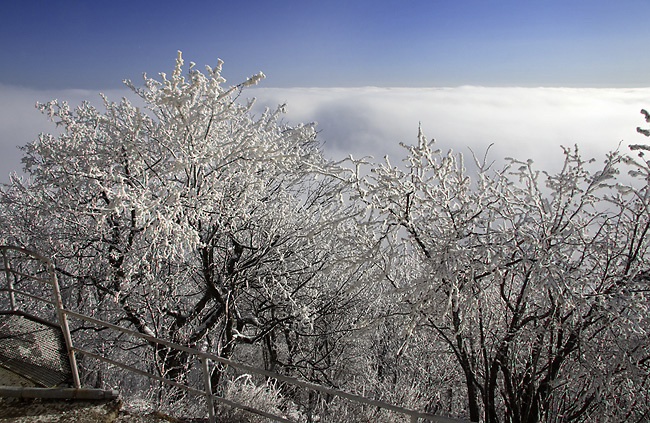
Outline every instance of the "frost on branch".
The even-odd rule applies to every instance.
[[[646,136],[650,136],[650,130],[639,128],[641,127],[637,127],[637,132],[638,132]],[[650,122],[650,113],[649,113],[644,109],[642,109],[640,113],[644,115],[646,122]]]
[[[323,314],[353,276],[345,276],[351,243],[334,246],[340,240],[353,234],[354,204],[347,203],[350,172],[322,157],[313,124],[289,126],[278,123],[283,107],[255,118],[250,112],[252,101],[243,103],[237,100],[243,90],[265,78],[261,71],[241,83],[225,88],[221,60],[204,74],[191,65],[186,73],[180,51],[171,74],[160,73],[158,79],[145,76],[142,88],[125,81],[138,98],[134,103],[125,98],[116,103],[103,96],[103,112],[85,102],[73,110],[65,103],[54,101],[38,106],[62,131],[57,135],[44,134],[25,147],[24,163],[31,180],[15,183],[1,192],[4,226],[13,228],[14,241],[56,258],[58,267],[67,272],[78,308],[188,346],[208,349],[227,358],[234,354],[239,343],[263,344],[268,357],[285,350],[295,355],[281,362],[298,362],[302,349],[288,350],[282,339],[291,339],[295,348],[323,327]],[[186,357],[151,345],[138,346],[133,353],[176,381],[182,381],[192,365]],[[214,371],[213,385],[219,385],[221,371]],[[281,357],[267,365],[279,366]],[[324,268],[332,269],[330,275],[319,271]]]
[[[396,295],[391,313],[410,316],[404,323],[405,341],[398,351],[428,343],[441,352],[437,357],[452,357],[459,371],[458,384],[463,386],[465,409],[471,421],[513,421],[540,422],[571,415],[578,419],[621,420],[632,415],[643,420],[648,411],[648,320],[647,274],[650,263],[648,237],[650,233],[649,178],[648,162],[610,153],[600,167],[581,158],[578,148],[564,148],[564,166],[556,175],[536,170],[532,160],[508,159],[505,167],[486,166],[476,159],[477,173],[469,174],[464,167],[462,155],[434,150],[419,131],[417,144],[405,147],[406,155],[401,168],[386,162],[375,165],[358,190],[368,206],[366,225],[376,232],[372,256]],[[623,163],[631,168],[632,181],[623,188],[618,178]],[[631,146],[632,150],[646,151],[648,146]]]

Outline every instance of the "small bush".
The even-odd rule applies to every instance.
[[[231,401],[268,413],[287,418],[297,422],[304,421],[304,419],[294,404],[282,397],[279,387],[275,383],[268,381],[257,386],[250,375],[244,374],[231,381],[228,382],[224,392],[224,398]],[[231,407],[224,405],[217,406],[217,414],[223,423],[262,423],[271,422],[271,420],[262,416],[240,409]]]

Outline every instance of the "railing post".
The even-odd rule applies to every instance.
[[[206,404],[208,409],[209,419],[210,423],[216,423],[214,404],[212,393],[211,381],[209,367],[209,361],[207,357],[201,356],[201,360],[203,369],[205,395],[206,399]]]
[[[14,312],[16,311],[15,298],[13,289],[13,284],[9,267],[10,263],[7,257],[7,248],[2,248],[3,261],[7,285],[9,296],[11,311]]]
[[[72,340],[67,319],[63,305],[57,278],[52,264],[48,260],[46,263],[50,277],[50,281],[52,285],[52,293],[60,326],[63,333],[65,343],[71,369],[73,381],[73,386],[76,388],[81,388],[76,359],[73,348]]]

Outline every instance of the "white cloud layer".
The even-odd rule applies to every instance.
[[[58,129],[43,115],[34,107],[38,101],[44,103],[54,99],[67,102],[72,105],[78,105],[85,99],[97,106],[103,103],[97,92],[86,90],[36,90],[19,87],[8,86],[0,84],[0,147],[2,151],[0,158],[0,183],[5,183],[9,181],[9,174],[15,172],[22,175],[22,152],[18,147],[23,146],[37,138],[40,133],[45,132],[57,133]],[[105,94],[111,99],[117,101],[124,96],[129,95],[131,91],[127,89],[106,91]]]
[[[440,148],[469,153],[468,147],[480,155],[493,143],[489,158],[497,161],[506,156],[534,160],[539,168],[556,170],[562,159],[561,146],[578,145],[585,156],[601,158],[606,152],[617,148],[620,141],[624,150],[628,144],[645,143],[646,138],[636,133],[636,127],[646,124],[639,112],[641,108],[650,108],[650,88],[620,89],[508,88],[461,87],[455,88],[255,88],[244,92],[244,96],[258,98],[255,110],[257,114],[266,106],[273,108],[286,102],[288,112],[284,119],[290,124],[317,121],[326,154],[334,158],[341,158],[351,154],[357,157],[371,155],[378,160],[388,154],[394,164],[404,155],[398,142],[415,143],[419,122],[427,138],[435,138]],[[35,102],[58,98],[77,105],[84,98],[101,105],[98,93],[78,90],[58,91],[37,91],[0,85],[0,141],[4,152],[0,158],[0,182],[7,182],[9,173],[21,170],[21,152],[14,146],[23,145],[36,138],[39,132],[57,130],[34,107]],[[126,89],[105,93],[115,102],[128,93]]]
[[[577,144],[585,156],[598,158],[621,145],[627,149],[627,144],[642,143],[646,139],[636,132],[636,126],[644,126],[643,118],[639,113],[640,109],[650,107],[650,88],[622,89],[522,88],[458,87],[446,88],[267,89],[258,87],[255,91],[259,107],[286,102],[288,106],[287,120],[291,123],[317,121],[321,130],[320,137],[325,143],[325,150],[334,157],[372,155],[379,159],[388,153],[394,162],[404,154],[398,142],[415,143],[419,123],[428,139],[435,138],[440,148],[469,153],[468,147],[481,156],[492,143],[489,157],[495,161],[507,156],[523,159],[531,158],[541,167],[548,169],[563,159],[561,147]]]

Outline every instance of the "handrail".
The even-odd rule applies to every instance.
[[[28,297],[51,305],[54,306],[56,305],[56,302],[30,293],[25,291],[19,290],[14,288],[12,289],[0,289],[0,292],[9,292],[12,294],[19,294],[22,296]],[[16,311],[15,302],[13,307],[11,311]]]
[[[419,412],[402,407],[338,390],[258,368],[242,363],[221,357],[217,355],[200,351],[178,344],[148,335],[75,312],[66,309],[65,313],[69,316],[111,329],[177,350],[192,354],[200,358],[214,361],[249,372],[273,378],[277,380],[328,394],[337,396],[363,404],[383,408],[392,411],[406,414],[412,417],[427,419],[434,422],[445,423],[458,423],[459,420]],[[88,352],[75,348],[75,351],[85,354]],[[157,381],[159,376],[152,375]],[[176,386],[175,382],[171,384]]]
[[[58,282],[54,273],[54,268],[49,259],[21,248],[8,246],[0,246],[4,259],[6,275],[9,288],[3,291],[9,291],[11,297],[15,293],[23,293],[14,289],[9,278],[9,261],[5,252],[9,249],[18,251],[43,261],[51,276],[48,282],[52,284],[54,302],[66,343],[75,381],[75,387],[79,388],[78,376],[75,353],[79,353],[141,375],[206,398],[209,418],[211,423],[215,423],[214,401],[222,403],[270,418],[276,421],[292,423],[292,420],[244,405],[213,394],[210,384],[210,375],[209,362],[211,361],[243,370],[248,372],[275,379],[292,385],[343,398],[359,403],[388,410],[409,416],[411,423],[416,423],[421,419],[436,423],[461,423],[461,420],[424,413],[381,401],[368,398],[258,368],[210,353],[201,351],[129,329],[79,313],[64,308],[61,299]],[[73,346],[67,321],[67,316],[91,323],[95,325],[116,331],[173,349],[191,354],[201,360],[205,387],[201,389],[191,387],[151,373],[137,369],[128,365]],[[42,282],[46,280],[23,275]],[[16,303],[12,301],[12,309]]]

